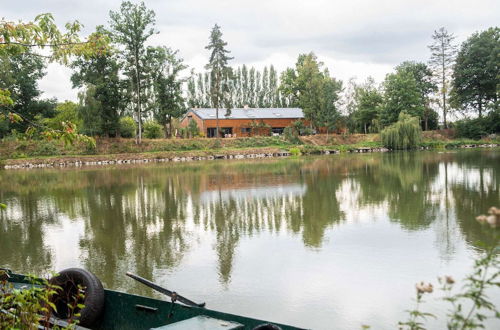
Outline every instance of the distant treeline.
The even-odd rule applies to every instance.
[[[75,122],[78,132],[92,136],[141,136],[147,128],[156,132],[150,136],[173,136],[176,120],[184,115],[190,107],[217,107],[222,109],[236,107],[301,107],[311,126],[332,131],[341,128],[350,132],[377,132],[396,121],[402,111],[417,119],[423,130],[454,127],[459,135],[476,138],[500,131],[499,97],[500,83],[500,28],[494,27],[473,34],[459,46],[455,42],[455,37],[444,28],[437,29],[429,40],[430,57],[428,63],[408,61],[401,62],[379,85],[371,77],[361,84],[353,78],[345,83],[335,78],[313,52],[298,55],[295,65],[279,73],[273,64],[260,69],[245,65],[233,66],[228,44],[224,41],[221,28],[217,25],[211,30],[208,45],[200,50],[210,56],[204,72],[191,72],[177,51],[165,46],[146,46],[150,37],[156,33],[154,12],[146,7],[144,3],[135,4],[125,0],[118,10],[110,12],[108,26],[98,26],[95,33],[110,39],[110,50],[103,52],[77,54],[69,58],[68,65],[72,70],[72,88],[79,88],[78,103],[42,98],[38,83],[46,74],[48,60],[29,47],[22,52],[0,50],[0,97],[7,92],[14,103],[0,103],[0,137],[29,138],[41,137],[46,129],[61,129],[61,122]],[[2,21],[0,28],[5,40],[10,22]],[[6,113],[18,115],[23,121],[13,120]],[[450,115],[464,119],[450,123]],[[44,22],[35,21],[35,26]]]

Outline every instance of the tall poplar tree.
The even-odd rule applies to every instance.
[[[272,107],[276,107],[278,106],[278,102],[279,94],[277,88],[278,90],[278,80],[277,73],[273,65],[271,65],[269,71],[269,106]]]
[[[447,31],[443,26],[432,35],[433,43],[429,46],[428,46],[431,52],[431,56],[429,64],[432,69],[439,87],[440,96],[439,105],[442,110],[444,128],[447,128],[447,114],[448,110],[447,107],[449,91],[450,78],[452,73],[452,69],[456,53],[456,47],[453,43],[455,36]]]
[[[219,137],[219,108],[222,106],[227,105],[227,98],[228,86],[225,82],[231,75],[231,70],[227,62],[233,58],[227,55],[231,52],[226,49],[227,43],[222,38],[222,33],[220,27],[216,24],[215,24],[210,34],[209,43],[205,48],[211,52],[208,65],[206,65],[206,69],[210,71],[210,95],[213,106],[216,108],[216,136]]]
[[[155,14],[153,10],[148,10],[143,1],[139,4],[134,4],[129,1],[123,1],[119,11],[110,11],[110,23],[113,40],[124,47],[122,55],[126,65],[126,69],[125,73],[129,78],[132,84],[135,96],[135,110],[138,123],[138,134],[136,134],[136,143],[140,144],[142,140],[142,105],[144,89],[143,82],[146,77],[146,64],[145,66],[146,50],[145,43],[149,37],[156,33],[154,28],[155,20]]]
[[[259,106],[261,106],[265,108],[269,107],[269,75],[267,66],[265,66],[263,70],[262,77],[262,89],[261,94],[262,96],[261,101]]]
[[[250,107],[255,107],[259,101],[258,100],[257,84],[256,79],[256,71],[254,67],[251,67],[249,71],[249,83],[248,87],[249,93],[248,102]]]

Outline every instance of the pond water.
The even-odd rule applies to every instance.
[[[487,150],[343,155],[250,161],[216,161],[201,163],[155,165],[136,167],[110,167],[74,170],[0,171],[0,201],[8,204],[7,210],[0,213],[0,265],[20,272],[40,274],[75,266],[83,267],[95,273],[108,288],[157,297],[155,293],[125,276],[128,270],[197,301],[206,301],[208,308],[316,329],[360,329],[363,324],[371,325],[373,329],[397,328],[397,321],[406,319],[405,310],[413,307],[414,284],[422,279],[437,284],[437,275],[452,275],[459,279],[470,272],[474,257],[481,253],[481,242],[492,244],[492,231],[482,227],[473,219],[493,205],[500,206],[500,149]],[[436,314],[446,313],[446,306],[429,297],[425,309]],[[442,322],[430,321],[430,328],[441,328]],[[500,295],[498,291],[492,297],[500,306]],[[490,327],[500,328],[500,324],[489,323]]]

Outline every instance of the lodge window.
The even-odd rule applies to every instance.
[[[272,133],[275,134],[279,134],[279,135],[283,134],[284,128],[285,127],[273,127],[272,129]]]
[[[246,134],[250,134],[251,132],[251,128],[249,127],[242,127],[241,129],[241,133]]]

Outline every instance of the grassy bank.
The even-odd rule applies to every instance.
[[[203,157],[221,155],[239,155],[263,153],[273,153],[286,151],[294,153],[309,154],[319,154],[328,151],[348,152],[357,151],[364,148],[375,149],[384,148],[377,134],[354,134],[350,135],[317,135],[300,137],[299,143],[292,143],[281,137],[259,137],[216,139],[201,138],[191,139],[164,139],[146,140],[140,145],[136,145],[133,139],[97,139],[96,149],[89,149],[86,145],[80,144],[66,146],[59,141],[21,140],[4,140],[0,142],[0,161],[4,164],[18,164],[28,161],[32,161],[36,163],[65,161],[70,160],[88,160],[145,159],[181,157]],[[420,146],[432,149],[439,149],[456,148],[469,145],[500,143],[498,140],[462,140],[450,139],[435,132],[424,132],[424,139]]]

